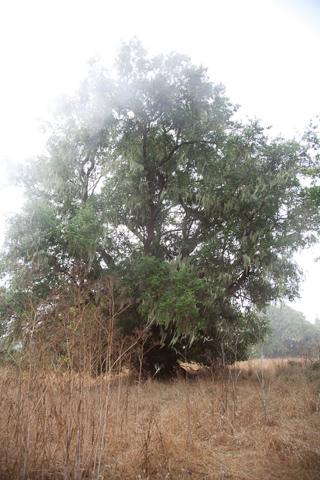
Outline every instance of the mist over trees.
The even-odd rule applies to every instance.
[[[264,355],[271,358],[286,357],[297,357],[305,354],[309,357],[314,357],[319,356],[320,350],[320,327],[318,323],[313,324],[307,321],[302,313],[295,310],[288,306],[284,305],[280,307],[269,306],[266,313],[272,332],[268,337],[263,349]]]
[[[11,218],[1,259],[2,273],[7,281],[1,292],[1,311],[2,333],[15,342],[25,334],[31,323],[22,324],[21,317],[36,311],[37,319],[33,325],[34,339],[40,330],[50,344],[62,321],[73,325],[77,317],[88,327],[91,318],[96,318],[94,333],[98,339],[110,318],[114,318],[115,340],[145,331],[146,369],[160,362],[169,373],[180,358],[205,362],[220,355],[223,340],[227,352],[235,332],[242,332],[238,353],[240,359],[245,355],[247,345],[258,341],[258,336],[267,330],[267,321],[262,327],[255,312],[280,299],[292,300],[298,296],[301,273],[294,259],[294,253],[314,242],[319,226],[319,208],[304,180],[314,165],[315,132],[310,130],[300,141],[268,138],[268,129],[255,120],[244,123],[234,118],[238,107],[231,104],[222,85],[211,83],[204,67],[194,66],[188,57],[174,53],[167,56],[150,57],[138,41],[134,40],[121,46],[112,75],[98,62],[92,64],[88,75],[75,96],[60,100],[53,123],[46,125],[50,132],[46,155],[30,160],[22,170],[17,171],[15,180],[25,191],[26,201],[21,213]],[[59,342],[61,356],[67,350],[67,339],[61,335]]]

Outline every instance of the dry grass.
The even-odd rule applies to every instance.
[[[199,375],[189,380],[187,393],[185,381],[180,379],[169,382],[148,381],[140,385],[125,377],[97,378],[73,373],[58,375],[31,369],[27,372],[10,369],[0,371],[1,407],[0,430],[0,478],[5,479],[127,479],[235,479],[239,480],[298,479],[315,480],[320,478],[320,417],[319,378],[314,374],[311,379],[305,372],[308,366],[300,361],[263,360],[268,403],[266,423],[264,417],[262,390],[256,374],[260,368],[260,361],[251,361],[237,364],[232,371],[239,372],[237,390],[237,412],[234,407],[234,393],[231,374]]]

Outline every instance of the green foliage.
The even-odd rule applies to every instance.
[[[315,204],[319,209],[320,205],[320,187],[319,183],[320,173],[320,143],[318,133],[318,125],[312,122],[310,122],[307,130],[304,135],[304,140],[310,145],[312,149],[314,154],[312,159],[309,163],[308,167],[303,172],[306,177],[311,181],[311,185],[305,188],[305,192],[306,196],[310,198]],[[320,116],[316,117],[319,124],[320,117]]]
[[[65,219],[63,224],[59,230],[59,237],[64,240],[65,248],[70,254],[79,258],[87,258],[85,257],[93,258],[96,251],[96,246],[101,235],[101,230],[96,213],[92,205],[88,202],[81,206],[74,216],[69,219]]]
[[[104,279],[114,275],[130,288],[135,303],[119,321],[125,332],[148,325],[154,333],[154,341],[176,349],[192,344],[193,354],[207,349],[216,354],[224,329],[232,332],[237,324],[242,332],[242,347],[256,340],[254,314],[249,310],[260,309],[280,298],[294,299],[298,293],[301,273],[293,259],[293,252],[315,241],[319,223],[319,211],[312,195],[304,186],[317,136],[314,129],[300,141],[268,138],[266,129],[256,120],[244,124],[232,118],[238,107],[229,102],[222,85],[210,81],[204,68],[193,65],[187,57],[176,53],[150,58],[137,39],[121,46],[113,75],[107,73],[102,65],[94,62],[87,77],[75,97],[61,101],[52,124],[47,155],[34,159],[16,175],[16,182],[25,188],[26,202],[23,212],[11,219],[2,260],[2,272],[13,289],[18,265],[31,272],[30,287],[44,300],[48,294],[48,284],[59,284],[62,277],[73,283],[72,268],[78,264],[85,265],[93,279]]]
[[[183,265],[179,268],[177,264],[165,262],[150,256],[145,256],[135,265],[134,274],[140,291],[139,295],[141,303],[140,308],[141,314],[146,317],[150,325],[154,323],[168,328],[170,324],[174,324],[178,334],[188,334],[195,335],[205,327],[201,314],[208,303],[207,299],[210,295],[210,285],[205,278],[198,278],[197,272]]]

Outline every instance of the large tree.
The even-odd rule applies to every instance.
[[[190,355],[194,358],[206,349],[216,354],[222,333],[227,325],[236,325],[247,330],[246,343],[254,340],[254,321],[250,311],[251,306],[261,308],[280,298],[294,299],[298,294],[300,272],[293,258],[295,252],[314,241],[319,219],[317,208],[303,186],[303,173],[310,164],[308,137],[301,141],[268,138],[267,131],[257,120],[242,123],[234,118],[237,108],[229,102],[223,86],[209,81],[205,68],[194,66],[187,57],[175,54],[150,58],[136,39],[122,45],[115,64],[115,74],[110,74],[98,63],[93,64],[86,80],[73,98],[63,99],[57,110],[47,147],[47,155],[32,160],[18,176],[18,181],[25,188],[26,202],[22,213],[12,218],[3,259],[4,270],[13,283],[17,264],[32,269],[32,289],[44,298],[57,278],[72,278],[72,270],[77,262],[86,266],[91,277],[97,279],[115,274],[128,287],[134,306],[118,320],[124,333],[147,324],[170,360],[182,346],[190,345]]]

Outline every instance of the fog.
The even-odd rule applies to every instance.
[[[43,152],[45,147],[45,137],[39,130],[41,123],[39,119],[50,119],[51,111],[57,97],[72,94],[86,73],[89,59],[100,57],[110,67],[120,42],[136,35],[151,54],[167,53],[173,50],[189,55],[195,64],[203,64],[214,82],[225,84],[230,101],[241,105],[240,115],[261,118],[264,123],[272,126],[271,135],[282,135],[288,138],[302,133],[311,118],[320,113],[320,70],[318,61],[320,40],[320,7],[316,0],[224,0],[186,2],[181,0],[152,3],[146,0],[109,2],[105,0],[44,2],[38,0],[6,2],[2,9],[2,27],[0,32],[2,69],[0,81],[0,125],[1,129],[0,164],[0,242],[3,238],[5,216],[22,208],[22,195],[16,188],[8,187],[6,172],[14,164]],[[306,275],[301,302],[291,305],[304,313],[309,321],[314,321],[316,314],[320,314],[317,287],[319,265],[313,259],[320,255],[319,246],[314,248],[302,254],[299,261]]]

